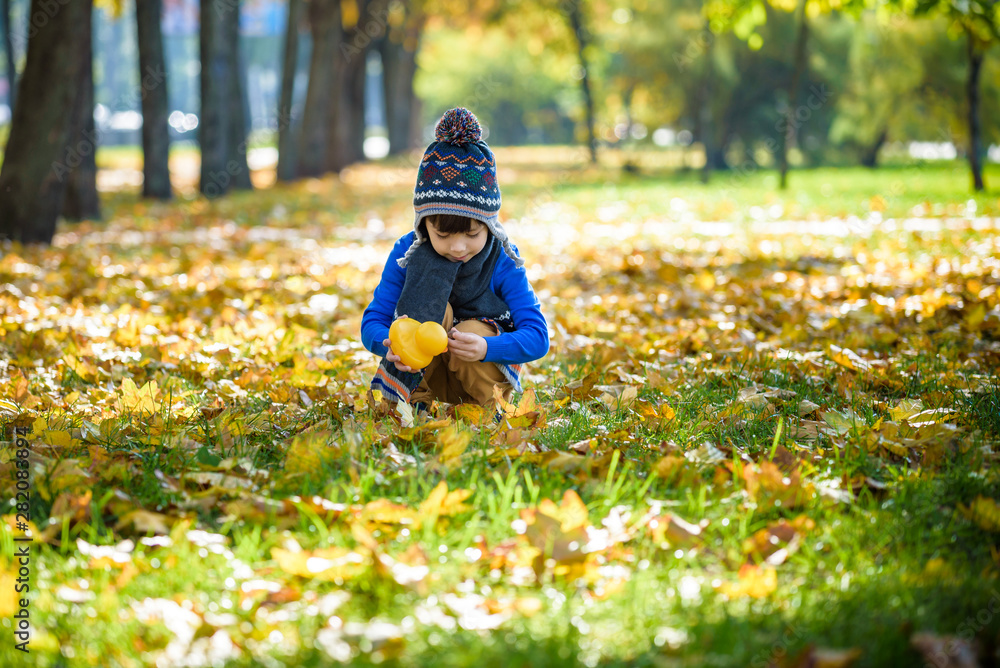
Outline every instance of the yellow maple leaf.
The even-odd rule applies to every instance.
[[[457,425],[452,424],[447,428],[438,433],[437,440],[440,445],[441,449],[438,459],[440,462],[445,463],[461,456],[466,450],[472,438],[472,432],[467,430],[460,429]]]
[[[123,378],[120,389],[121,393],[118,404],[120,412],[128,412],[143,415],[152,415],[160,409],[160,403],[157,399],[159,392],[158,383],[154,380],[147,383],[139,389],[131,378]]]
[[[446,481],[441,481],[420,505],[417,512],[419,522],[430,520],[434,522],[438,517],[447,516],[453,516],[470,509],[464,502],[471,494],[471,490],[461,489],[449,491]]]
[[[566,490],[559,506],[548,499],[543,499],[538,508],[539,512],[559,521],[561,531],[566,532],[585,527],[589,524],[589,512],[579,495],[573,490]]]
[[[489,413],[484,407],[477,404],[465,403],[467,404],[459,404],[453,407],[453,415],[456,420],[462,420],[471,424],[479,425],[483,423]]]

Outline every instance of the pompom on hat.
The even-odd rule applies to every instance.
[[[412,245],[398,262],[399,266],[405,267],[412,253],[427,240],[421,235],[420,224],[424,217],[439,214],[449,214],[465,216],[482,222],[501,243],[506,253],[521,267],[524,263],[512,248],[506,232],[499,221],[498,214],[501,204],[501,194],[496,177],[496,163],[493,153],[482,138],[481,126],[473,113],[467,109],[459,107],[447,111],[435,126],[435,140],[426,149],[418,170],[413,202],[415,211],[414,228],[417,234]]]

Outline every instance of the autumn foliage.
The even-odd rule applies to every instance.
[[[359,320],[392,242],[409,225],[402,167],[365,167],[365,178],[315,181],[217,202],[196,199],[154,206],[113,198],[110,223],[63,228],[52,248],[10,247],[0,262],[3,438],[22,433],[30,444],[30,529],[38,558],[33,594],[35,658],[73,655],[83,665],[185,664],[205,657],[246,662],[265,654],[293,663],[306,660],[421,663],[441,654],[457,666],[482,656],[527,665],[542,655],[587,663],[677,658],[697,666],[716,651],[741,665],[844,665],[975,647],[996,621],[965,637],[956,625],[985,605],[998,574],[996,448],[1000,431],[1000,257],[995,230],[928,217],[922,230],[827,236],[806,226],[751,233],[736,226],[723,237],[656,214],[642,219],[626,198],[539,202],[527,187],[511,187],[509,224],[550,322],[554,352],[527,371],[525,393],[490,407],[437,405],[428,416],[379,412],[366,388],[377,361],[359,344]],[[850,640],[813,614],[828,604],[892,627],[883,652],[867,630]],[[5,496],[13,499],[15,463],[8,447],[0,461]],[[735,633],[744,618],[761,632],[743,644],[711,640]],[[940,626],[928,611],[943,599],[958,606]],[[6,596],[17,566],[0,559],[0,586]],[[80,631],[76,609],[93,609],[93,633]],[[4,541],[22,533],[11,509],[3,523]],[[874,592],[872,604],[852,599],[860,586]],[[890,604],[886,590],[919,592]],[[600,190],[581,176],[584,193]]]

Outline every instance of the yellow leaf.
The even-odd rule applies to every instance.
[[[131,525],[136,533],[143,534],[150,532],[161,535],[169,534],[170,531],[168,523],[171,519],[167,515],[142,509],[137,509],[126,514],[120,518],[114,528],[117,532],[130,525]]]
[[[759,598],[766,597],[776,590],[777,584],[776,571],[772,568],[763,568],[745,563],[740,569],[738,575],[738,583],[722,582],[719,588],[720,592],[732,598],[746,597]]]
[[[702,540],[701,533],[703,528],[699,525],[690,523],[675,515],[668,514],[651,518],[647,526],[655,543],[660,544],[665,542],[671,547],[689,547],[699,544]]]
[[[73,439],[70,431],[64,431],[46,430],[41,434],[40,439],[42,442],[56,447],[68,447],[72,445]]]
[[[537,409],[537,403],[536,394],[534,389],[529,389],[524,392],[518,404],[514,414],[514,417],[525,415]]]
[[[504,417],[511,417],[516,413],[517,407],[513,404],[509,402],[504,398],[503,393],[499,385],[494,385],[493,393],[495,405],[498,411],[502,413]]]
[[[558,508],[552,501],[545,499],[539,504],[539,511],[560,521],[560,529],[564,532],[587,526],[589,522],[589,512],[579,495],[573,490],[567,490]]]
[[[904,399],[896,406],[889,409],[889,414],[892,421],[898,422],[917,414],[924,410],[922,402],[918,399]]]
[[[13,537],[28,537],[38,541],[46,542],[48,539],[43,532],[39,531],[37,527],[33,521],[28,521],[26,531],[18,528],[20,521],[14,513],[10,515],[4,515],[0,520],[0,535],[4,536],[4,540],[9,540]]]
[[[341,547],[333,547],[307,551],[293,551],[276,547],[271,549],[271,556],[277,561],[280,568],[287,573],[303,577],[329,581],[352,578],[363,572],[368,562],[367,558],[357,552]]]
[[[83,362],[73,355],[68,354],[64,358],[65,365],[86,382],[95,382],[97,373],[96,367],[92,364]]]
[[[987,531],[996,532],[1000,532],[1000,507],[996,500],[981,495],[976,497],[972,503],[968,506],[960,505],[959,508],[962,513],[981,528]]]
[[[397,504],[383,498],[374,500],[366,504],[362,510],[359,518],[362,523],[369,526],[380,524],[401,525],[412,525],[418,523],[418,513],[408,506]]]
[[[421,503],[417,512],[419,522],[446,516],[453,516],[471,509],[463,503],[471,494],[471,490],[459,489],[449,492],[446,481],[441,481],[431,492],[425,501]]]
[[[8,565],[0,562],[0,614],[5,619],[10,619],[14,615],[18,608],[18,598],[15,594],[17,568],[14,564]]]
[[[665,403],[659,405],[655,405],[644,400],[637,400],[632,406],[632,410],[636,412],[644,422],[645,422],[651,427],[660,429],[665,428],[675,419],[675,410]]]
[[[340,449],[330,445],[331,431],[326,429],[308,429],[293,438],[287,452],[284,470],[290,474],[313,474],[321,471],[323,463],[341,455]]]
[[[871,363],[861,357],[853,351],[847,348],[841,348],[835,345],[830,345],[828,353],[830,359],[839,365],[851,370],[860,371],[869,371],[871,368]]]
[[[489,414],[484,407],[477,404],[466,403],[454,406],[453,415],[456,420],[462,420],[475,425],[481,424],[487,416]]]
[[[964,319],[964,323],[967,329],[972,330],[978,329],[980,325],[984,322],[986,315],[986,306],[985,302],[980,302],[967,312]]]
[[[472,432],[460,428],[454,424],[438,433],[437,439],[441,449],[439,456],[439,461],[445,463],[461,456],[466,450],[472,438]]]
[[[145,384],[142,388],[138,388],[132,378],[123,378],[120,390],[121,394],[118,404],[119,412],[128,412],[143,415],[151,415],[159,410],[160,404],[157,400],[159,389],[156,381],[151,381]]]
[[[655,471],[657,475],[665,480],[671,480],[676,476],[681,473],[686,462],[686,458],[676,455],[666,455],[655,465]]]
[[[761,508],[775,507],[790,508],[796,508],[804,505],[815,495],[813,485],[802,483],[798,468],[786,477],[774,463],[765,460],[757,466],[747,465],[743,467],[743,476],[749,496]]]

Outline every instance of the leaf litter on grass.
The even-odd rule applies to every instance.
[[[143,655],[158,655],[165,665],[316,649],[338,660],[398,658],[433,628],[481,633],[552,614],[568,599],[615,609],[636,578],[664,577],[683,564],[675,594],[681,601],[780,601],[805,582],[800,561],[823,571],[831,557],[816,547],[850,506],[891,496],[902,479],[944,476],[955,461],[972,456],[974,474],[994,485],[998,421],[989,411],[1000,365],[1000,253],[995,232],[943,226],[936,232],[857,239],[738,233],[724,239],[687,234],[655,219],[610,230],[579,209],[551,219],[532,209],[510,224],[553,331],[550,357],[528,367],[525,394],[491,408],[434,406],[429,416],[380,415],[366,390],[376,362],[357,341],[360,318],[393,240],[407,229],[404,203],[389,197],[382,209],[361,210],[350,188],[322,180],[230,201],[186,200],[158,207],[124,205],[105,226],[87,223],[60,233],[51,249],[13,247],[0,261],[4,439],[23,429],[31,443],[32,533],[43,544],[47,573],[37,587],[62,594],[39,601],[48,652],[77,643],[70,616],[53,602],[99,596],[129,623],[166,625],[119,646],[96,644],[123,666]],[[956,526],[987,541],[998,525],[996,495],[983,492],[943,511]],[[6,490],[13,496],[17,464],[8,447],[0,455]],[[164,570],[168,565],[205,576],[181,589]],[[641,642],[630,649],[603,646],[609,657],[643,652]],[[242,557],[200,570],[237,549]],[[333,202],[319,212],[312,190]],[[994,579],[998,564],[979,564]],[[4,535],[17,531],[8,515]]]

